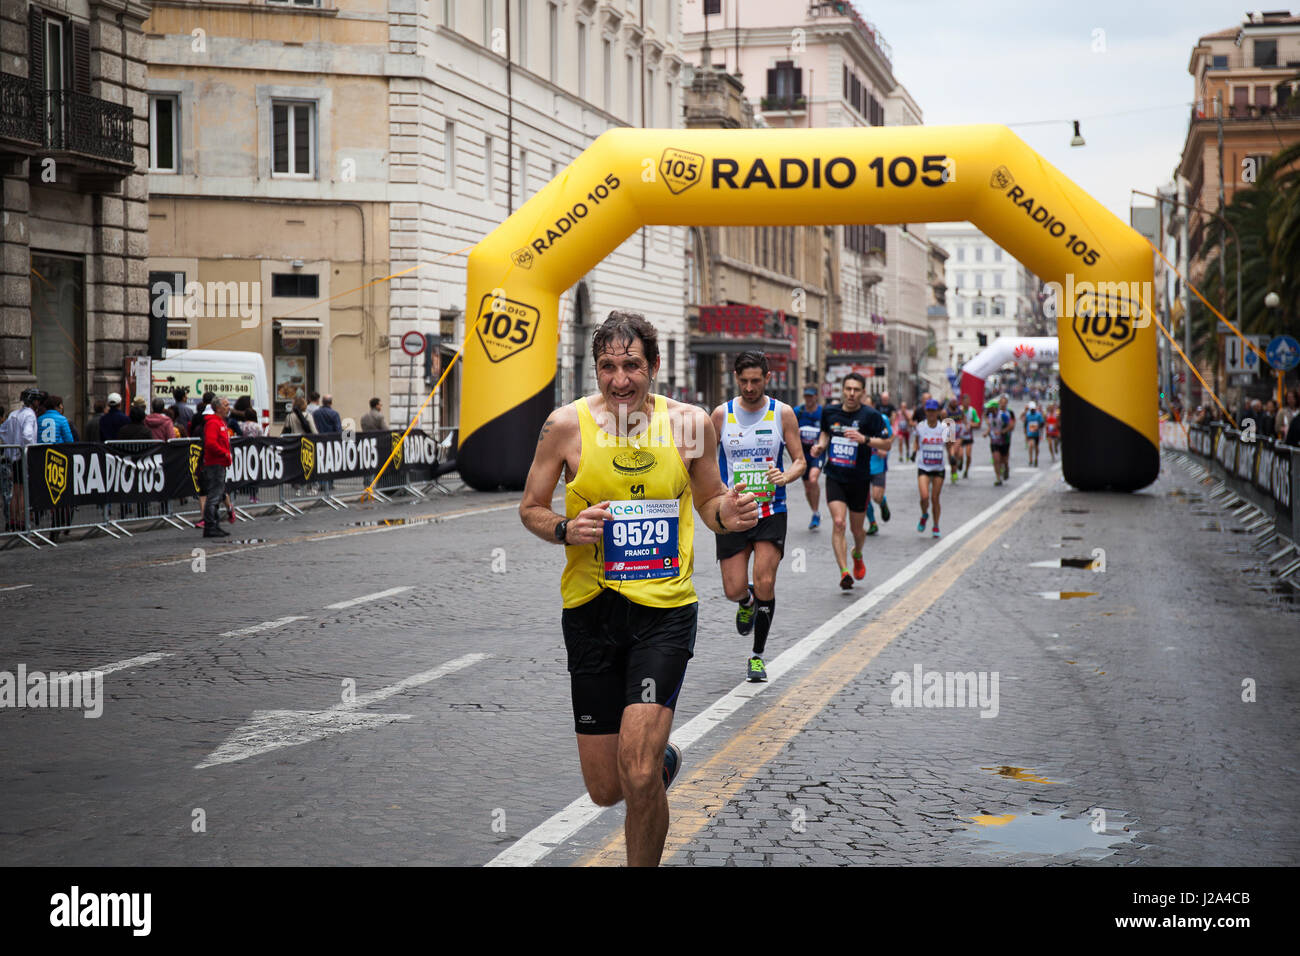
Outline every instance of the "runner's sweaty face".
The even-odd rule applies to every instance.
[[[846,379],[843,384],[843,406],[845,410],[851,412],[855,410],[860,406],[865,390],[864,386],[855,379]]]
[[[597,357],[596,366],[598,388],[607,406],[611,411],[628,413],[642,409],[649,394],[651,380],[658,367],[658,361],[652,370],[645,357],[643,344],[639,339],[635,339],[626,346],[615,340]]]
[[[766,385],[771,373],[765,374],[759,367],[749,367],[735,374],[736,385],[744,404],[755,407],[764,396]]]

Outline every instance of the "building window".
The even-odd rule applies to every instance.
[[[645,115],[643,118],[643,123],[651,126],[657,125],[656,120],[656,99],[655,95],[656,71],[651,68],[648,72],[648,76],[646,84],[646,92]]]
[[[266,0],[267,4],[289,6],[312,7],[318,7],[320,4],[320,0]]]
[[[444,141],[444,187],[450,189],[456,186],[456,176],[455,172],[456,160],[455,123],[448,120],[445,124]]]
[[[792,109],[801,107],[802,93],[802,70],[796,68],[793,61],[778,61],[773,68],[767,69],[767,84],[765,108],[772,109]]]
[[[491,49],[494,18],[493,16],[494,10],[495,0],[483,0],[483,22],[484,26],[483,37],[483,45]]]
[[[1001,262],[1003,258],[1003,250],[999,247],[995,247],[993,250],[993,258],[995,262]]]
[[[1253,44],[1253,67],[1274,67],[1278,65],[1277,58],[1277,39],[1256,39]]]
[[[984,288],[984,275],[981,271],[974,274],[975,282],[975,287],[977,290]]]
[[[958,245],[956,251],[956,262],[965,262],[965,247],[962,245]]]
[[[1232,87],[1233,102],[1232,103],[1232,115],[1238,118],[1248,116],[1250,111],[1249,104],[1250,90],[1249,86],[1242,85]]]
[[[173,96],[150,96],[150,172],[179,173],[178,155],[178,99]]]
[[[998,289],[1002,289],[1003,275],[999,272],[995,272],[992,277],[993,279],[993,288]]]
[[[960,272],[954,272],[954,289],[958,290],[962,289],[964,273],[959,271]]]
[[[290,297],[319,298],[319,275],[295,273],[272,273],[272,297]]]
[[[629,124],[636,125],[634,94],[635,90],[635,63],[633,55],[629,54],[625,58],[626,94],[626,114]]]
[[[273,174],[290,176],[313,177],[315,168],[315,103],[274,102],[272,106]]]
[[[587,96],[587,26],[580,22],[577,26],[577,58],[578,80],[578,92],[579,98],[585,100]]]
[[[984,250],[982,246],[976,246],[974,250],[974,262],[983,262],[983,254]]]
[[[82,429],[88,408],[86,389],[86,360],[87,348],[85,298],[85,265],[83,257],[36,253],[30,255],[30,370],[44,390],[63,396],[65,416]]]
[[[955,337],[958,338],[962,338],[964,333],[960,329],[955,332]]]
[[[494,193],[493,173],[494,153],[494,144],[492,136],[485,136],[484,145],[484,198],[488,201],[492,201]]]
[[[959,300],[956,304],[956,314],[958,318],[965,318],[965,303]]]
[[[985,316],[985,303],[983,299],[977,297],[972,304],[972,315],[977,318]]]
[[[315,389],[316,362],[318,341],[310,338],[294,338],[292,332],[287,334],[276,325],[273,343],[274,386],[274,420],[283,423],[289,409],[298,396],[305,398]]]
[[[557,82],[559,58],[559,15],[558,6],[551,2],[548,6],[548,24],[549,78],[552,83]]]
[[[602,105],[607,112],[611,109],[612,101],[612,42],[608,39],[603,39],[602,44],[603,92]]]
[[[1258,107],[1269,107],[1271,104],[1271,87],[1267,85],[1257,85],[1255,88],[1255,105]]]
[[[994,298],[992,301],[992,306],[991,315],[995,317],[1000,317],[1005,314],[1004,303],[1001,298]]]
[[[455,29],[455,0],[443,0],[443,22],[446,27],[453,30]]]

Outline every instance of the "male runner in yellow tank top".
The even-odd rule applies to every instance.
[[[601,807],[627,801],[625,829],[629,866],[655,866],[661,858],[668,825],[666,788],[681,768],[681,751],[668,741],[674,710],[695,640],[698,604],[693,585],[694,509],[709,530],[725,533],[751,529],[758,521],[759,506],[741,483],[729,491],[719,476],[716,432],[706,411],[650,392],[659,364],[656,330],[639,313],[613,312],[591,340],[599,392],[553,411],[542,429],[520,507],[521,520],[538,538],[566,546],[566,564],[561,580],[564,633],[580,762],[589,797]],[[565,516],[554,513],[549,504],[561,473],[566,479]]]

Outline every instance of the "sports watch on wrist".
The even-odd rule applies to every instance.
[[[567,528],[570,520],[566,518],[561,520],[556,526],[554,532],[555,539],[560,543],[567,543]]]

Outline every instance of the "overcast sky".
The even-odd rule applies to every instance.
[[[1200,0],[1097,0],[1069,3],[1058,0],[911,0],[878,4],[856,0],[860,13],[875,24],[892,48],[895,75],[921,107],[926,125],[994,122],[1009,125],[1024,140],[1127,223],[1131,187],[1150,192],[1170,180],[1186,136],[1194,82],[1186,67],[1198,36],[1240,24],[1248,4]],[[1016,123],[1079,119],[1086,147],[1070,148],[1071,124],[1020,126]],[[1103,30],[1105,52],[1093,52],[1094,31]],[[1272,3],[1264,9],[1283,9],[1286,3]]]

